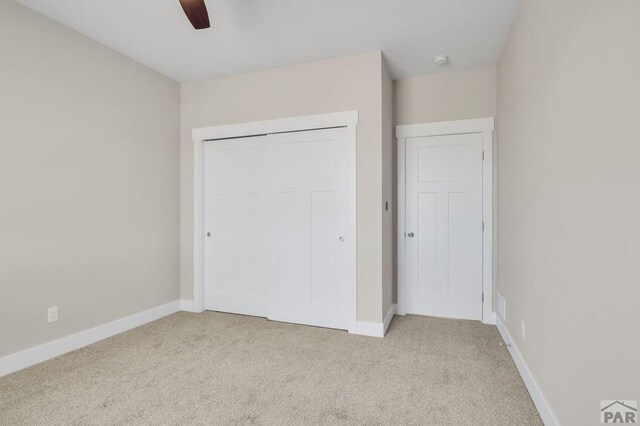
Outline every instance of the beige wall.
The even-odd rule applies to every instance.
[[[523,0],[498,67],[499,91],[499,290],[507,300],[507,327],[558,420],[565,425],[598,425],[600,399],[640,399],[640,341],[638,337],[640,288],[640,149],[638,130],[640,111],[640,2],[633,0],[604,1],[599,0]],[[526,321],[526,340],[521,339],[520,321]]]
[[[178,299],[179,181],[179,84],[11,1],[0,0],[0,357]],[[47,307],[59,305],[59,322],[47,325]]]
[[[496,68],[484,68],[465,71],[413,77],[395,81],[394,86],[395,97],[394,108],[395,124],[398,125],[492,117],[496,115]]]
[[[380,51],[364,54],[204,81],[184,83],[182,87],[181,182],[181,282],[182,299],[193,299],[193,145],[190,134],[193,128],[351,110],[360,110],[357,141],[357,229],[358,316],[359,320],[378,322],[382,321],[382,193],[380,183],[382,179],[381,119],[382,113],[382,89],[381,84],[382,56]]]
[[[395,260],[396,234],[394,224],[395,198],[395,151],[393,117],[393,83],[386,62],[382,60],[382,115],[381,119],[382,133],[382,206],[383,210],[382,223],[382,273],[383,293],[382,314],[384,318],[394,302],[395,275]],[[385,210],[385,203],[388,203],[388,210]]]

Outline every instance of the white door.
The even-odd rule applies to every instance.
[[[482,320],[482,133],[408,138],[406,144],[406,236],[405,305],[408,313],[456,318]]]
[[[205,232],[210,234],[205,240],[205,296],[207,309],[266,317],[275,320],[344,329],[348,329],[349,295],[346,269],[348,252],[344,243],[348,236],[348,147],[345,128],[268,135],[261,137],[206,142],[205,147]]]
[[[348,286],[344,269],[347,263],[340,261],[348,256],[345,241],[348,237],[348,204],[347,200],[348,174],[346,130],[342,128],[270,135],[275,150],[276,234],[275,244],[276,262],[276,275],[269,293],[269,318],[282,321],[344,329],[348,327],[347,314]]]
[[[266,300],[267,295],[265,282],[273,275],[269,262],[272,250],[271,243],[272,236],[270,218],[269,160],[270,152],[266,137],[247,138],[205,142],[205,295],[206,309],[259,316],[266,316],[267,311]]]

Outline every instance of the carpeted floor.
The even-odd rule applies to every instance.
[[[212,425],[254,424],[281,425],[330,424],[391,425],[542,425],[528,393],[495,327],[473,322],[413,316],[395,317],[385,339],[356,336],[338,331],[273,322],[257,318],[208,312],[201,314],[178,313],[128,332],[0,379],[0,425],[108,425],[121,424],[158,425],[189,424]]]

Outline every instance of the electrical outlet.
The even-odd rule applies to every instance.
[[[48,323],[50,323],[58,321],[58,306],[56,306],[48,308]]]
[[[524,340],[526,339],[526,335],[525,322],[523,319],[521,322],[521,329],[522,339]]]

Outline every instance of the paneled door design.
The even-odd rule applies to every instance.
[[[276,266],[276,275],[269,292],[269,318],[282,321],[343,329],[347,328],[344,301],[348,300],[342,260],[346,258],[345,244],[348,214],[347,193],[348,171],[345,129],[320,130],[270,135],[276,155],[274,177],[276,204],[276,236],[275,240]]]
[[[342,329],[348,329],[348,308],[346,304],[349,299],[346,266],[348,233],[348,147],[345,128],[272,134],[264,136],[205,142],[205,293],[206,309],[267,317],[274,320]]]
[[[406,313],[478,320],[482,320],[482,294],[483,216],[482,181],[483,177],[482,160],[482,133],[406,138],[406,211],[405,225],[406,230],[405,297]]]
[[[272,247],[272,225],[269,177],[271,171],[268,138],[264,136],[207,142],[205,146],[204,168],[205,172],[205,279],[206,309],[211,310],[259,316],[267,316],[266,281],[270,280],[273,274],[270,262]]]

